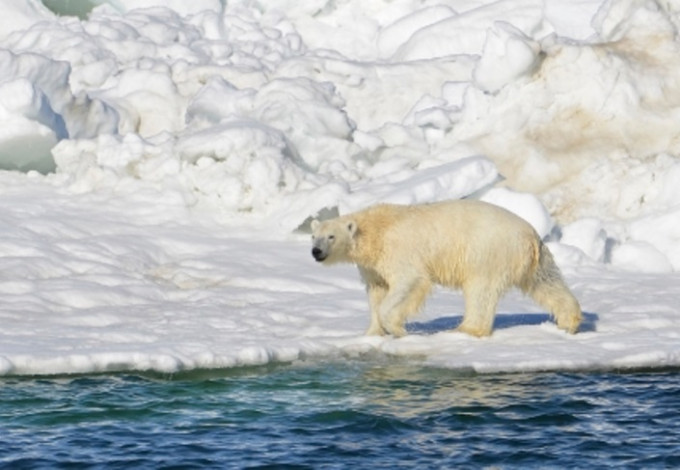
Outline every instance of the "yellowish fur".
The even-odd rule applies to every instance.
[[[559,327],[571,333],[576,332],[581,320],[581,311],[578,303],[563,281],[550,253],[531,226],[521,218],[499,207],[478,201],[461,200],[422,205],[405,206],[382,204],[354,213],[313,225],[315,258],[325,263],[348,262],[356,264],[367,287],[372,321],[366,334],[383,334],[404,335],[406,318],[418,312],[435,284],[462,289],[465,300],[465,314],[459,330],[475,336],[491,335],[498,300],[510,287],[518,287],[555,316]]]

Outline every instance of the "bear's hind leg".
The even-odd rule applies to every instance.
[[[536,283],[528,293],[537,303],[550,311],[554,318],[559,328],[571,334],[573,334],[577,332],[582,320],[582,312],[578,302],[563,281],[555,279],[550,282]]]
[[[549,310],[555,319],[559,328],[572,334],[577,332],[582,320],[582,313],[579,303],[567,286],[562,277],[552,255],[543,243],[540,248],[540,261],[537,269],[522,288],[526,292],[540,305]]]
[[[491,336],[498,301],[502,293],[490,286],[494,284],[485,280],[480,282],[469,282],[463,287],[463,291],[465,303],[465,310],[462,323],[455,329],[457,331],[478,337]]]

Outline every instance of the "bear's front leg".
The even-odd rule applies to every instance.
[[[380,315],[380,307],[387,292],[386,288],[375,284],[367,284],[367,292],[368,294],[371,318],[369,327],[365,334],[371,336],[381,336],[385,334],[385,331],[381,324]]]
[[[424,301],[431,289],[431,283],[422,278],[414,278],[391,283],[388,291],[380,307],[380,320],[383,327],[386,331],[396,337],[400,337],[406,335],[405,323],[408,316],[418,312]]]

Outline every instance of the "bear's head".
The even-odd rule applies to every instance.
[[[315,220],[311,223],[313,244],[312,255],[316,261],[326,264],[331,264],[341,262],[350,262],[349,253],[353,245],[353,240],[357,230],[356,222],[341,217],[321,222]]]

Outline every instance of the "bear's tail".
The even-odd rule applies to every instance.
[[[551,253],[548,248],[542,241],[538,241],[538,262],[528,286],[527,292],[537,303],[550,311],[557,323],[558,327],[570,333],[576,333],[582,320],[582,313],[579,303],[565,283]]]

